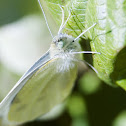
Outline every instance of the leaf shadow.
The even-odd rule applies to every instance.
[[[92,41],[89,39],[81,39],[80,43],[82,50],[87,51],[91,51],[90,42]],[[84,60],[91,64],[92,66],[93,64],[93,59],[92,54],[83,54],[83,56]]]
[[[126,90],[126,47],[125,47],[117,54],[114,65],[114,69],[110,76],[112,79],[113,83],[114,83],[122,87],[122,88]]]

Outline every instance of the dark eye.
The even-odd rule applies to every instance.
[[[59,40],[58,38],[58,42],[62,41],[61,37]]]

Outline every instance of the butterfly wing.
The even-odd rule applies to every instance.
[[[47,51],[34,65],[22,76],[20,80],[22,79],[23,81],[24,77],[25,79],[28,74],[29,76],[29,72],[30,73],[35,70],[35,69],[40,67],[45,63],[50,60],[50,55],[49,51]]]
[[[0,104],[0,116],[3,116],[4,115],[6,110],[8,109],[9,105],[15,96],[19,91],[25,84],[27,81],[34,73],[36,71],[43,65],[50,60],[51,60],[50,58],[50,54],[48,50],[47,53],[46,53],[32,66],[20,79],[11,90],[7,95],[2,101]]]
[[[27,81],[23,87],[18,93],[11,103],[10,108],[8,114],[8,121],[13,122],[23,123],[29,121],[33,120],[47,113],[54,107],[58,104],[62,102],[69,94],[70,93],[73,86],[73,84],[76,78],[77,70],[77,66],[73,67],[66,71],[62,72],[59,72],[55,69],[57,69],[57,65],[60,59],[61,58],[56,58],[49,61],[36,71]]]

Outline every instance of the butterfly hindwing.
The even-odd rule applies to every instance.
[[[60,104],[69,94],[70,93],[73,86],[74,82],[76,78],[77,70],[77,66],[73,67],[66,71],[60,72],[60,74],[57,70],[57,66],[55,65],[59,63],[60,58],[56,58],[48,62],[44,65],[36,72],[33,75],[26,83],[23,87],[18,93],[11,103],[8,115],[8,120],[12,122],[16,122],[21,123],[36,119],[38,117],[45,114],[58,104]]]

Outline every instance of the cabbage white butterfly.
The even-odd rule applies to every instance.
[[[48,25],[43,9],[40,3],[40,0],[38,0],[40,6],[45,18],[47,26],[53,39],[49,50],[30,68],[20,79],[12,89],[2,101],[0,104],[0,115],[1,115],[5,118],[8,123],[15,123],[19,124],[34,120],[39,117],[47,113],[52,110],[55,106],[63,102],[70,93],[73,87],[77,74],[77,65],[79,61],[79,54],[82,53],[97,53],[99,52],[82,51],[78,42],[78,39],[87,31],[96,25],[96,23],[83,32],[77,37],[75,38],[71,36],[66,34],[62,34],[61,32],[67,22],[69,18],[64,22],[64,12],[62,8],[61,7],[62,13],[62,23],[58,32],[58,35],[54,37],[53,36]]]

